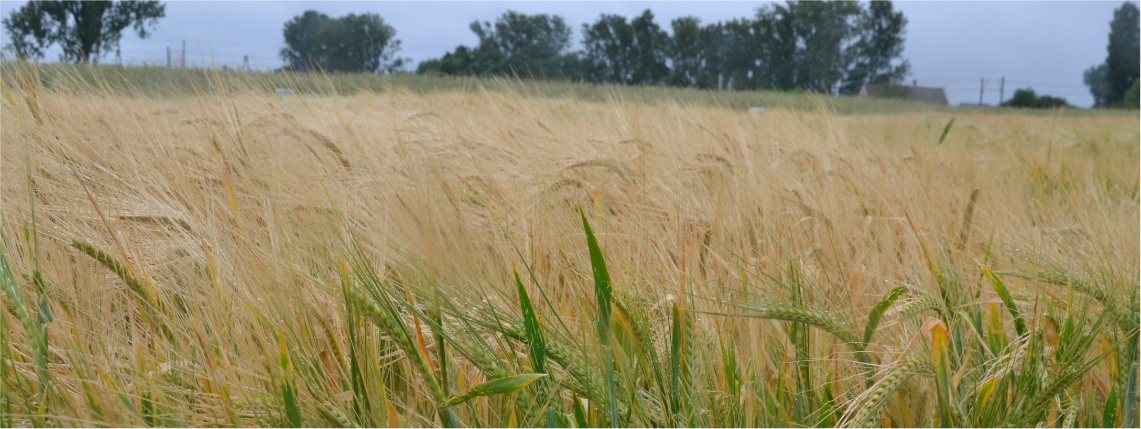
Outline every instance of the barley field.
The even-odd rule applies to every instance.
[[[1138,426],[1139,126],[1137,112],[974,110],[772,94],[762,113],[750,113],[746,96],[654,89],[589,87],[505,81],[467,81],[421,89],[389,83],[380,91],[342,91],[331,77],[312,78],[314,90],[274,97],[275,77],[183,74],[187,86],[160,93],[105,75],[5,66],[0,114],[2,200],[0,414],[3,426],[605,427],[610,426],[982,426],[1133,427]]]

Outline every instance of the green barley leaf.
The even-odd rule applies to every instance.
[[[1003,282],[988,268],[984,267],[983,272],[991,282],[1002,301],[1014,319],[1016,331],[1020,337],[1024,335],[1026,331],[1026,327],[1019,311],[1012,298],[1009,290]]]
[[[530,358],[535,373],[549,373],[545,367],[546,355],[546,342],[543,336],[539,322],[534,311],[532,303],[522,282],[516,270],[515,273],[515,280],[518,292],[521,310]],[[557,427],[557,420],[553,409],[547,408],[547,427]],[[546,397],[548,388],[542,380],[539,385],[539,397]]]
[[[618,415],[614,363],[614,359],[610,352],[610,326],[612,287],[607,268],[602,253],[584,213],[580,206],[579,211],[587,238],[588,245],[595,284],[595,291],[598,308],[598,316],[596,331],[605,356],[607,386],[609,391],[610,413],[610,424],[615,427],[619,424]]]
[[[584,213],[581,209],[579,209],[586,235],[595,284],[595,291],[598,308],[598,320],[597,329],[599,338],[603,345],[608,345],[610,321],[612,288],[610,279],[603,255]]]
[[[1107,428],[1117,427],[1116,423],[1117,417],[1117,398],[1115,387],[1111,387],[1111,389],[1106,400],[1105,407],[1102,416],[1102,427]]]
[[[948,134],[953,125],[955,121],[955,120],[954,116],[945,126],[938,141],[938,144],[942,144],[944,140]]]
[[[869,314],[863,338],[863,342],[865,346],[870,342],[884,313],[907,291],[906,286],[899,286],[887,292],[882,300],[872,308]]]
[[[477,397],[511,393],[519,390],[539,379],[547,376],[547,374],[532,374],[534,373],[500,378],[477,385],[460,394],[453,397],[444,404],[441,408],[446,408],[460,404]]]
[[[548,373],[545,367],[546,353],[546,343],[544,338],[531,301],[524,286],[519,277],[517,272],[515,272],[515,279],[520,301],[520,305],[528,347],[533,368],[536,373]]]
[[[572,394],[573,404],[573,410],[575,421],[576,427],[581,428],[586,428],[589,426],[587,422],[585,409],[584,411],[581,401],[577,396]]]

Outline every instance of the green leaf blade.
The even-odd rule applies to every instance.
[[[520,307],[523,317],[525,333],[528,341],[528,348],[533,368],[536,373],[548,373],[545,367],[546,353],[546,343],[544,338],[531,301],[523,284],[517,272],[515,272],[515,279],[520,301]]]
[[[1009,290],[1001,279],[992,271],[984,266],[983,271],[993,286],[1003,303],[1014,319],[1016,332],[1020,337],[1024,335],[1026,331],[1026,326],[1024,321],[1021,316],[1020,312],[1014,302]]]
[[[596,328],[598,338],[603,351],[606,367],[606,382],[609,395],[611,425],[616,427],[618,423],[618,418],[614,362],[614,358],[611,354],[609,342],[610,338],[612,286],[603,255],[583,210],[579,207],[579,211],[587,238],[595,287],[595,291],[598,310],[598,318]]]
[[[873,307],[868,316],[868,320],[864,331],[863,342],[865,348],[872,338],[884,313],[901,297],[905,294],[907,290],[906,286],[899,286],[888,291],[880,302]]]
[[[548,374],[536,374],[532,373],[495,379],[475,386],[460,394],[455,396],[444,404],[441,408],[451,407],[468,401],[478,397],[512,393],[521,389],[541,378],[546,377]]]
[[[956,118],[953,117],[945,126],[938,141],[938,144],[942,144],[948,134],[954,123]]]
[[[579,211],[587,238],[587,242],[590,256],[595,287],[595,292],[598,308],[598,318],[597,329],[600,342],[606,346],[609,342],[609,333],[611,306],[612,286],[606,265],[601,250],[584,213],[580,207]]]

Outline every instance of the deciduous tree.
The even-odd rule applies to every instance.
[[[1133,83],[1139,76],[1139,52],[1141,52],[1141,28],[1139,28],[1139,8],[1131,2],[1126,2],[1114,12],[1108,46],[1108,56],[1106,62],[1107,84],[1105,102],[1110,105],[1117,105],[1122,101],[1125,93],[1132,87]]]
[[[902,13],[894,10],[891,1],[871,1],[867,10],[861,13],[857,26],[859,38],[854,47],[855,55],[852,65],[839,92],[845,95],[853,95],[858,93],[865,83],[886,84],[898,84],[909,74],[910,66],[908,60],[901,60],[904,47],[904,34],[907,20]]]
[[[123,31],[132,26],[140,38],[147,38],[156,26],[159,19],[165,17],[165,7],[161,2],[151,1],[30,1],[1,21],[10,38],[12,50],[21,58],[30,59],[42,58],[44,50],[57,43],[63,50],[62,59],[76,63],[87,63],[117,48]]]
[[[395,57],[400,48],[400,41],[395,38],[396,30],[375,13],[351,14],[338,18],[333,18],[313,10],[309,10],[287,22],[283,30],[286,45],[279,53],[289,69],[301,71],[318,69],[330,72],[381,72],[392,73],[400,70],[406,60]]]

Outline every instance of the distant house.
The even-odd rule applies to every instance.
[[[913,82],[913,86],[882,84],[864,84],[858,95],[861,97],[884,98],[894,98],[917,102],[941,105],[949,105],[944,88],[926,87],[921,87],[917,86],[917,82]]]

